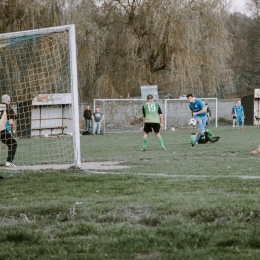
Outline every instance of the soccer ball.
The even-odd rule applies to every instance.
[[[191,118],[188,122],[188,125],[194,127],[196,126],[197,122],[196,120],[192,118],[192,120]]]

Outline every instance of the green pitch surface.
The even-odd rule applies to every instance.
[[[61,170],[21,171],[16,172],[4,171],[0,175],[4,177],[0,182],[0,259],[139,259],[260,259],[260,154],[252,156],[251,151],[257,147],[260,140],[260,126],[245,127],[245,131],[239,131],[231,127],[212,129],[216,136],[222,137],[216,144],[200,144],[191,149],[189,135],[193,130],[161,131],[167,150],[162,151],[154,135],[150,134],[146,152],[141,152],[142,133],[111,134],[96,136],[81,136],[82,157],[84,162],[115,161],[131,167],[124,169],[100,170],[96,169],[82,170],[75,169]]]

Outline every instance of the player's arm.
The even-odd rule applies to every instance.
[[[144,127],[146,118],[145,116],[145,112],[144,105],[142,109],[143,115],[143,124],[140,128],[140,131],[142,131]]]
[[[193,112],[193,114],[194,116],[199,114],[203,114],[203,113],[207,112],[206,109],[205,105],[201,110],[197,112]]]
[[[104,117],[103,113],[100,121],[101,123],[104,119]]]
[[[12,130],[14,127],[14,123],[17,118],[15,113],[13,109],[10,107],[7,109],[7,119],[11,127]]]
[[[160,120],[160,127],[163,128],[163,117],[162,112],[160,107],[159,105],[158,112]]]
[[[159,115],[160,119],[160,127],[163,128],[163,115],[161,114]]]

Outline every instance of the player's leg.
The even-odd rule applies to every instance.
[[[162,150],[166,150],[163,139],[159,132],[160,128],[160,124],[159,126],[155,126],[154,129],[155,136],[156,136],[159,143],[162,149]]]
[[[214,134],[211,130],[207,130],[208,136],[207,134],[207,139],[211,142],[213,139]]]
[[[86,121],[86,131],[89,132],[90,128],[90,120],[88,118]]]
[[[146,148],[147,146],[149,133],[146,133],[145,131],[142,142],[142,147],[141,151],[146,151]]]
[[[258,148],[252,151],[251,153],[254,154],[260,153],[260,143],[258,147]]]
[[[86,125],[85,129],[88,133],[88,120],[86,119],[85,121]]]
[[[93,125],[92,134],[95,135],[97,125],[96,122],[93,122]]]
[[[97,123],[97,133],[99,136],[101,127],[101,122],[97,122],[96,125]]]
[[[8,150],[8,154],[6,164],[6,166],[11,167],[16,167],[13,163],[14,158],[16,153],[17,147],[17,142],[11,134],[6,131],[1,131],[1,140],[6,146],[7,144]]]
[[[142,142],[142,147],[141,151],[146,151],[146,148],[148,141],[149,132],[152,132],[151,123],[145,123],[144,128],[144,134]]]
[[[198,129],[197,133],[201,132],[199,133],[201,134],[199,135],[204,136],[206,121],[206,116],[202,117],[195,117],[197,116],[193,117],[196,119],[198,123],[197,127]]]
[[[205,138],[204,136],[206,121],[206,116],[201,117],[197,116],[195,116],[194,119],[197,120],[198,124],[197,125],[197,132],[194,142],[192,144],[192,148],[197,143],[200,138],[201,136],[201,138]]]
[[[155,133],[155,134],[160,145],[162,149],[162,150],[166,150],[162,136],[161,137],[160,133]]]
[[[240,116],[236,116],[236,126],[238,129],[239,131],[240,129]]]
[[[241,120],[241,130],[244,130],[244,117],[242,115]]]

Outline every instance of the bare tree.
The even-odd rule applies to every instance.
[[[158,85],[161,92],[170,93],[175,96],[188,92],[192,92],[198,96],[221,96],[232,90],[232,72],[229,68],[228,63],[232,51],[226,24],[228,18],[225,1],[213,0],[106,0],[98,6],[94,0],[41,0],[2,0],[0,12],[3,17],[0,21],[0,32],[7,32],[47,27],[73,23],[77,25],[78,68],[80,97],[83,101],[95,98],[114,98],[140,95],[140,85],[154,84]]]
[[[229,32],[229,36],[232,41],[233,49],[230,61],[230,65],[234,73],[233,81],[234,83],[234,89],[230,92],[233,92],[240,96],[251,94],[254,90],[254,88],[259,88],[260,86],[259,82],[260,78],[260,37],[259,8],[260,0],[247,0],[247,11],[250,12],[250,16],[246,16],[245,14],[237,13],[232,14],[229,19],[227,25]]]
[[[228,16],[224,4],[216,0],[210,1],[198,0],[190,1],[168,0],[151,0],[147,1],[127,0],[107,0],[101,7],[89,7],[85,1],[81,3],[76,21],[78,28],[80,58],[86,62],[79,62],[80,70],[86,76],[82,88],[83,93],[92,97],[103,97],[134,96],[140,94],[140,85],[155,84],[164,92],[170,92],[176,95],[190,91],[200,96],[214,96],[225,93],[232,86],[231,77],[232,73],[226,64],[231,52],[231,48],[225,23]],[[92,14],[88,14],[91,8]]]

